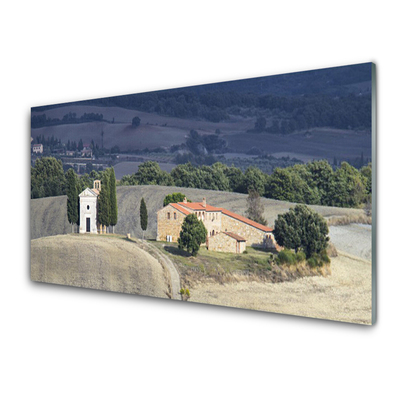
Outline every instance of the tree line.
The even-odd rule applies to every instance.
[[[334,171],[325,159],[283,168],[275,168],[272,174],[268,174],[255,167],[249,167],[244,172],[234,166],[229,167],[219,162],[209,166],[195,166],[189,163],[176,166],[170,173],[161,170],[157,162],[147,161],[139,166],[137,173],[123,176],[119,183],[121,185],[153,185],[174,186],[244,193],[256,192],[261,196],[274,199],[299,203],[344,207],[357,207],[370,201],[372,173],[371,164],[358,170],[345,161]]]
[[[201,118],[213,122],[218,122],[230,119],[229,114],[247,116],[260,114],[261,118],[266,112],[276,117],[276,122],[273,127],[275,133],[277,128],[285,133],[289,133],[294,130],[323,126],[328,126],[341,129],[353,128],[371,128],[371,95],[357,96],[353,94],[331,95],[321,93],[292,96],[272,94],[264,95],[232,91],[217,91],[198,92],[188,89],[172,90],[138,94],[93,100],[97,104],[105,106],[115,106],[179,118]]]
[[[35,165],[31,167],[31,199],[45,197],[65,195],[67,194],[67,173],[70,168],[66,171],[64,171],[62,161],[53,157],[42,157],[35,160]],[[88,173],[86,173],[80,176],[76,175],[77,182],[78,194],[82,192],[87,187],[92,188],[94,180],[103,180],[103,174],[108,170],[100,171],[93,170]]]
[[[99,121],[103,121],[103,114],[93,113],[85,113],[79,117],[77,117],[76,113],[69,112],[69,113],[64,115],[62,119],[56,118],[51,118],[46,116],[46,114],[36,115],[31,115],[31,128],[38,128],[47,126],[67,124],[71,124],[87,122]]]
[[[247,168],[245,172],[234,166],[229,167],[219,162],[209,166],[195,166],[190,163],[178,165],[169,173],[162,170],[157,162],[149,161],[141,164],[136,173],[123,176],[119,183],[121,185],[155,185],[184,187],[234,192],[247,194],[254,190],[261,196],[274,199],[299,203],[344,207],[357,207],[370,201],[372,188],[372,173],[371,164],[363,167],[359,170],[344,162],[334,171],[325,159],[283,168],[275,168],[272,174],[268,174],[253,166]],[[31,198],[66,195],[66,178],[61,161],[51,157],[43,157],[36,160],[35,166],[31,168]],[[94,178],[103,180],[104,171],[93,171],[78,177],[78,187],[81,192],[87,187],[92,187]]]

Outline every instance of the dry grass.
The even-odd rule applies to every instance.
[[[366,224],[371,225],[372,223],[372,216],[367,216],[364,211],[357,212],[357,210],[356,210],[351,214],[339,216],[334,216],[327,218],[327,222],[328,226],[340,226],[352,224]]]
[[[194,288],[198,285],[207,282],[222,284],[238,282],[268,282],[275,283],[295,280],[307,276],[326,276],[331,273],[329,264],[321,267],[311,268],[305,261],[294,265],[278,265],[274,254],[264,251],[260,249],[248,248],[246,253],[239,254],[208,251],[205,247],[201,247],[197,256],[193,257],[188,253],[178,248],[176,244],[157,242],[152,243],[171,259],[179,270],[181,282],[181,287]]]
[[[31,279],[35,281],[125,293],[168,298],[170,294],[169,276],[158,261],[132,241],[117,236],[83,235],[75,234],[49,237],[31,240]]]
[[[209,282],[201,283],[191,290],[191,297],[190,301],[204,303],[278,313],[364,324],[371,324],[371,262],[342,253],[331,261],[331,273],[328,277],[319,276],[307,277],[293,281],[272,284],[263,282],[250,281],[238,281],[222,285]]]

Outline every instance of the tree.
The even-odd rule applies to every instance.
[[[137,180],[139,185],[157,185],[165,176],[158,163],[154,161],[147,161],[139,165],[137,173],[135,175],[136,180]]]
[[[250,191],[247,200],[247,207],[246,216],[250,219],[261,224],[266,225],[267,223],[263,216],[264,210],[264,206],[262,205],[260,196],[257,191],[251,190]]]
[[[142,239],[144,239],[144,231],[148,230],[147,229],[148,221],[148,214],[146,204],[143,198],[141,199],[140,208],[140,221],[142,232]]]
[[[110,224],[110,202],[109,179],[109,174],[106,169],[103,174],[101,181],[101,190],[98,199],[98,221],[100,225],[109,226]]]
[[[111,167],[110,170],[109,174],[110,178],[109,184],[110,204],[110,224],[113,228],[113,234],[114,232],[114,227],[117,223],[118,219],[118,208],[117,204],[116,185],[116,181],[115,172],[113,167]]]
[[[262,171],[258,168],[252,166],[246,169],[244,176],[245,174],[244,182],[248,193],[252,190],[258,192],[260,196],[263,196],[265,191],[265,184],[266,180],[264,175]]]
[[[266,182],[265,189],[265,196],[274,199],[294,202],[296,195],[296,189],[293,184],[292,175],[287,168],[275,168],[274,172],[271,174]]]
[[[137,116],[135,116],[132,120],[132,126],[133,128],[137,128],[140,124],[141,123],[141,119]]]
[[[199,220],[196,215],[192,213],[185,217],[183,222],[182,227],[178,241],[178,245],[180,249],[184,249],[188,251],[192,256],[196,256],[201,244],[206,242],[207,236],[207,231],[202,221]]]
[[[302,248],[307,258],[311,257],[314,253],[318,254],[326,249],[329,239],[328,234],[329,232],[327,224],[323,217],[304,205],[297,205],[294,209],[292,208],[286,214],[280,214],[275,222],[274,236],[278,244],[287,248],[294,249],[296,253]]]
[[[266,121],[265,117],[258,117],[255,123],[255,127],[254,129],[259,132],[264,131],[266,126]]]
[[[73,224],[79,224],[79,206],[78,179],[76,173],[71,167],[66,174],[66,183],[67,205],[67,214],[68,220],[72,227],[72,233],[73,231]]]
[[[356,207],[365,200],[366,194],[366,187],[367,179],[356,169],[346,162],[342,162],[340,168],[335,171],[333,177],[329,195],[330,203],[329,205],[343,207]]]
[[[334,173],[332,168],[326,160],[320,160],[308,163],[306,167],[311,174],[311,178],[308,182],[310,186],[314,186],[318,189],[320,200],[320,204],[325,205],[330,205],[330,193],[332,185],[332,181],[334,176]]]
[[[245,185],[245,177],[243,173],[240,169],[235,167],[233,165],[227,169],[225,173],[225,174],[229,180],[229,187],[232,192],[244,193],[246,192]]]
[[[171,203],[174,203],[183,202],[186,196],[182,193],[178,192],[174,192],[176,193],[169,194],[165,197],[163,202],[163,206],[165,206]],[[187,199],[187,202],[191,202],[191,200]]]
[[[35,166],[31,168],[31,198],[35,198],[64,195],[65,193],[65,176],[61,160],[58,160],[52,157],[43,157],[35,161]]]

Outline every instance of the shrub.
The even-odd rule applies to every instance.
[[[280,252],[279,253],[277,259],[278,264],[281,265],[285,264],[288,265],[292,265],[296,263],[296,257],[294,253],[289,250],[285,249]]]
[[[300,251],[295,255],[296,259],[297,262],[301,262],[306,260],[306,256],[304,252]]]
[[[318,266],[318,261],[316,257],[313,256],[311,257],[307,260],[308,265],[312,268],[314,268]]]
[[[326,250],[325,250],[321,252],[320,257],[323,263],[330,263],[331,260],[330,259],[328,255]]]

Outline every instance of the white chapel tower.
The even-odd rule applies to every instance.
[[[80,216],[79,233],[89,233],[96,234],[98,233],[97,226],[97,199],[99,195],[101,188],[101,180],[95,180],[94,182],[93,189],[86,188],[79,196],[80,200]]]

